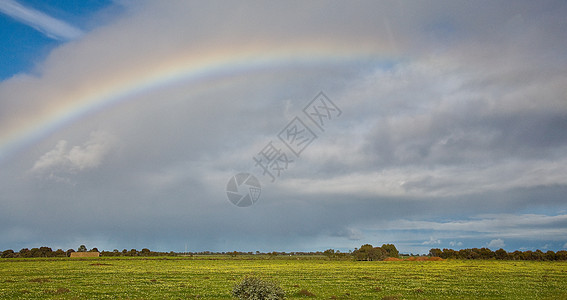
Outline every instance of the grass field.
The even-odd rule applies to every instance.
[[[213,259],[200,257],[188,258],[171,258],[21,259],[0,259],[0,298],[6,299],[103,299],[231,299],[231,291],[234,285],[247,275],[256,275],[277,281],[286,292],[287,299],[317,298],[322,299],[552,299],[567,299],[567,262],[499,261],[472,261],[456,260],[421,262],[401,261],[381,262],[333,261],[321,259],[275,259],[217,258]]]

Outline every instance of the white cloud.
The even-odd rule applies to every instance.
[[[519,215],[507,214],[488,214],[486,215],[471,216],[468,220],[464,219],[456,221],[443,222],[435,221],[401,220],[392,221],[380,226],[398,230],[426,230],[464,232],[475,232],[489,235],[499,233],[509,238],[528,236],[535,233],[539,233],[547,238],[554,236],[557,238],[562,238],[566,236],[565,231],[557,227],[567,222],[567,215],[560,215],[552,216],[537,214],[523,214]]]
[[[429,237],[431,238],[427,241],[425,241],[421,244],[424,245],[436,245],[441,244],[441,240],[433,238],[434,237]]]
[[[496,239],[492,240],[488,243],[487,248],[493,249],[497,249],[505,247],[505,244],[503,240],[501,239]]]
[[[41,32],[50,38],[61,40],[70,40],[78,38],[82,36],[83,32],[79,29],[72,26],[63,21],[54,18],[32,8],[26,7],[15,1],[11,0],[0,0],[0,12],[1,12],[23,23],[28,25]]]
[[[62,140],[57,143],[54,149],[46,153],[37,160],[31,170],[31,173],[48,178],[63,180],[69,175],[78,173],[82,171],[96,168],[101,164],[104,158],[114,146],[115,142],[115,138],[107,133],[97,131],[91,133],[89,140],[80,146],[75,146],[69,149],[67,141]]]
[[[455,247],[459,247],[463,245],[463,243],[461,242],[451,241],[449,244],[450,246]]]
[[[567,249],[567,244],[566,242],[563,246],[563,249]]]

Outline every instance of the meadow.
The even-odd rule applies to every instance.
[[[276,281],[285,290],[287,299],[516,299],[567,299],[567,262],[455,260],[435,261],[339,261],[320,258],[275,258],[247,256],[237,257],[199,257],[103,258],[82,259],[56,258],[0,259],[0,298],[7,299],[232,299],[231,290],[244,276],[253,275]]]

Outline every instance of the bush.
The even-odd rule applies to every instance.
[[[285,293],[282,288],[272,281],[268,281],[255,277],[248,276],[243,279],[244,280],[235,286],[232,291],[232,295],[240,299],[261,300],[269,300],[284,299]]]

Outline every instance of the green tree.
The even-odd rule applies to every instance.
[[[565,250],[561,250],[556,252],[556,260],[567,260],[567,251]]]
[[[354,249],[353,254],[355,259],[361,261],[373,261],[382,260],[386,258],[387,256],[387,252],[383,249],[380,247],[374,247],[370,244],[366,244],[362,246],[361,245],[360,249]]]
[[[440,250],[442,249],[434,248],[429,251],[429,256],[434,257],[441,257],[442,253],[444,253]]]
[[[545,259],[550,261],[554,261],[557,260],[557,256],[555,252],[550,250],[545,253]]]
[[[9,249],[4,251],[3,250],[1,257],[4,258],[12,258],[16,256],[16,254],[13,250]]]
[[[458,258],[458,252],[452,249],[448,249],[444,248],[442,252],[443,252],[441,258],[446,259],[454,259]]]
[[[397,249],[394,244],[384,244],[380,247],[387,252],[388,257],[393,257],[397,258],[399,257],[399,253]]]
[[[335,250],[333,249],[328,249],[324,251],[323,254],[329,258],[331,258],[335,257]]]
[[[480,258],[481,259],[490,259],[495,257],[493,256],[495,256],[493,251],[487,248],[480,248],[478,254],[479,252]]]
[[[77,252],[87,252],[87,247],[84,245],[80,245],[78,249],[77,248]]]
[[[28,248],[24,248],[19,251],[19,253],[20,257],[24,258],[33,257],[31,256],[31,252]]]
[[[42,256],[41,253],[40,249],[35,247],[35,248],[30,249],[30,257],[40,257]]]
[[[525,257],[524,253],[518,250],[517,250],[512,253],[509,254],[509,258],[513,260],[524,260],[525,258]]]
[[[508,259],[509,255],[508,254],[504,249],[500,248],[494,252],[495,254],[495,258],[499,260],[504,260]]]

